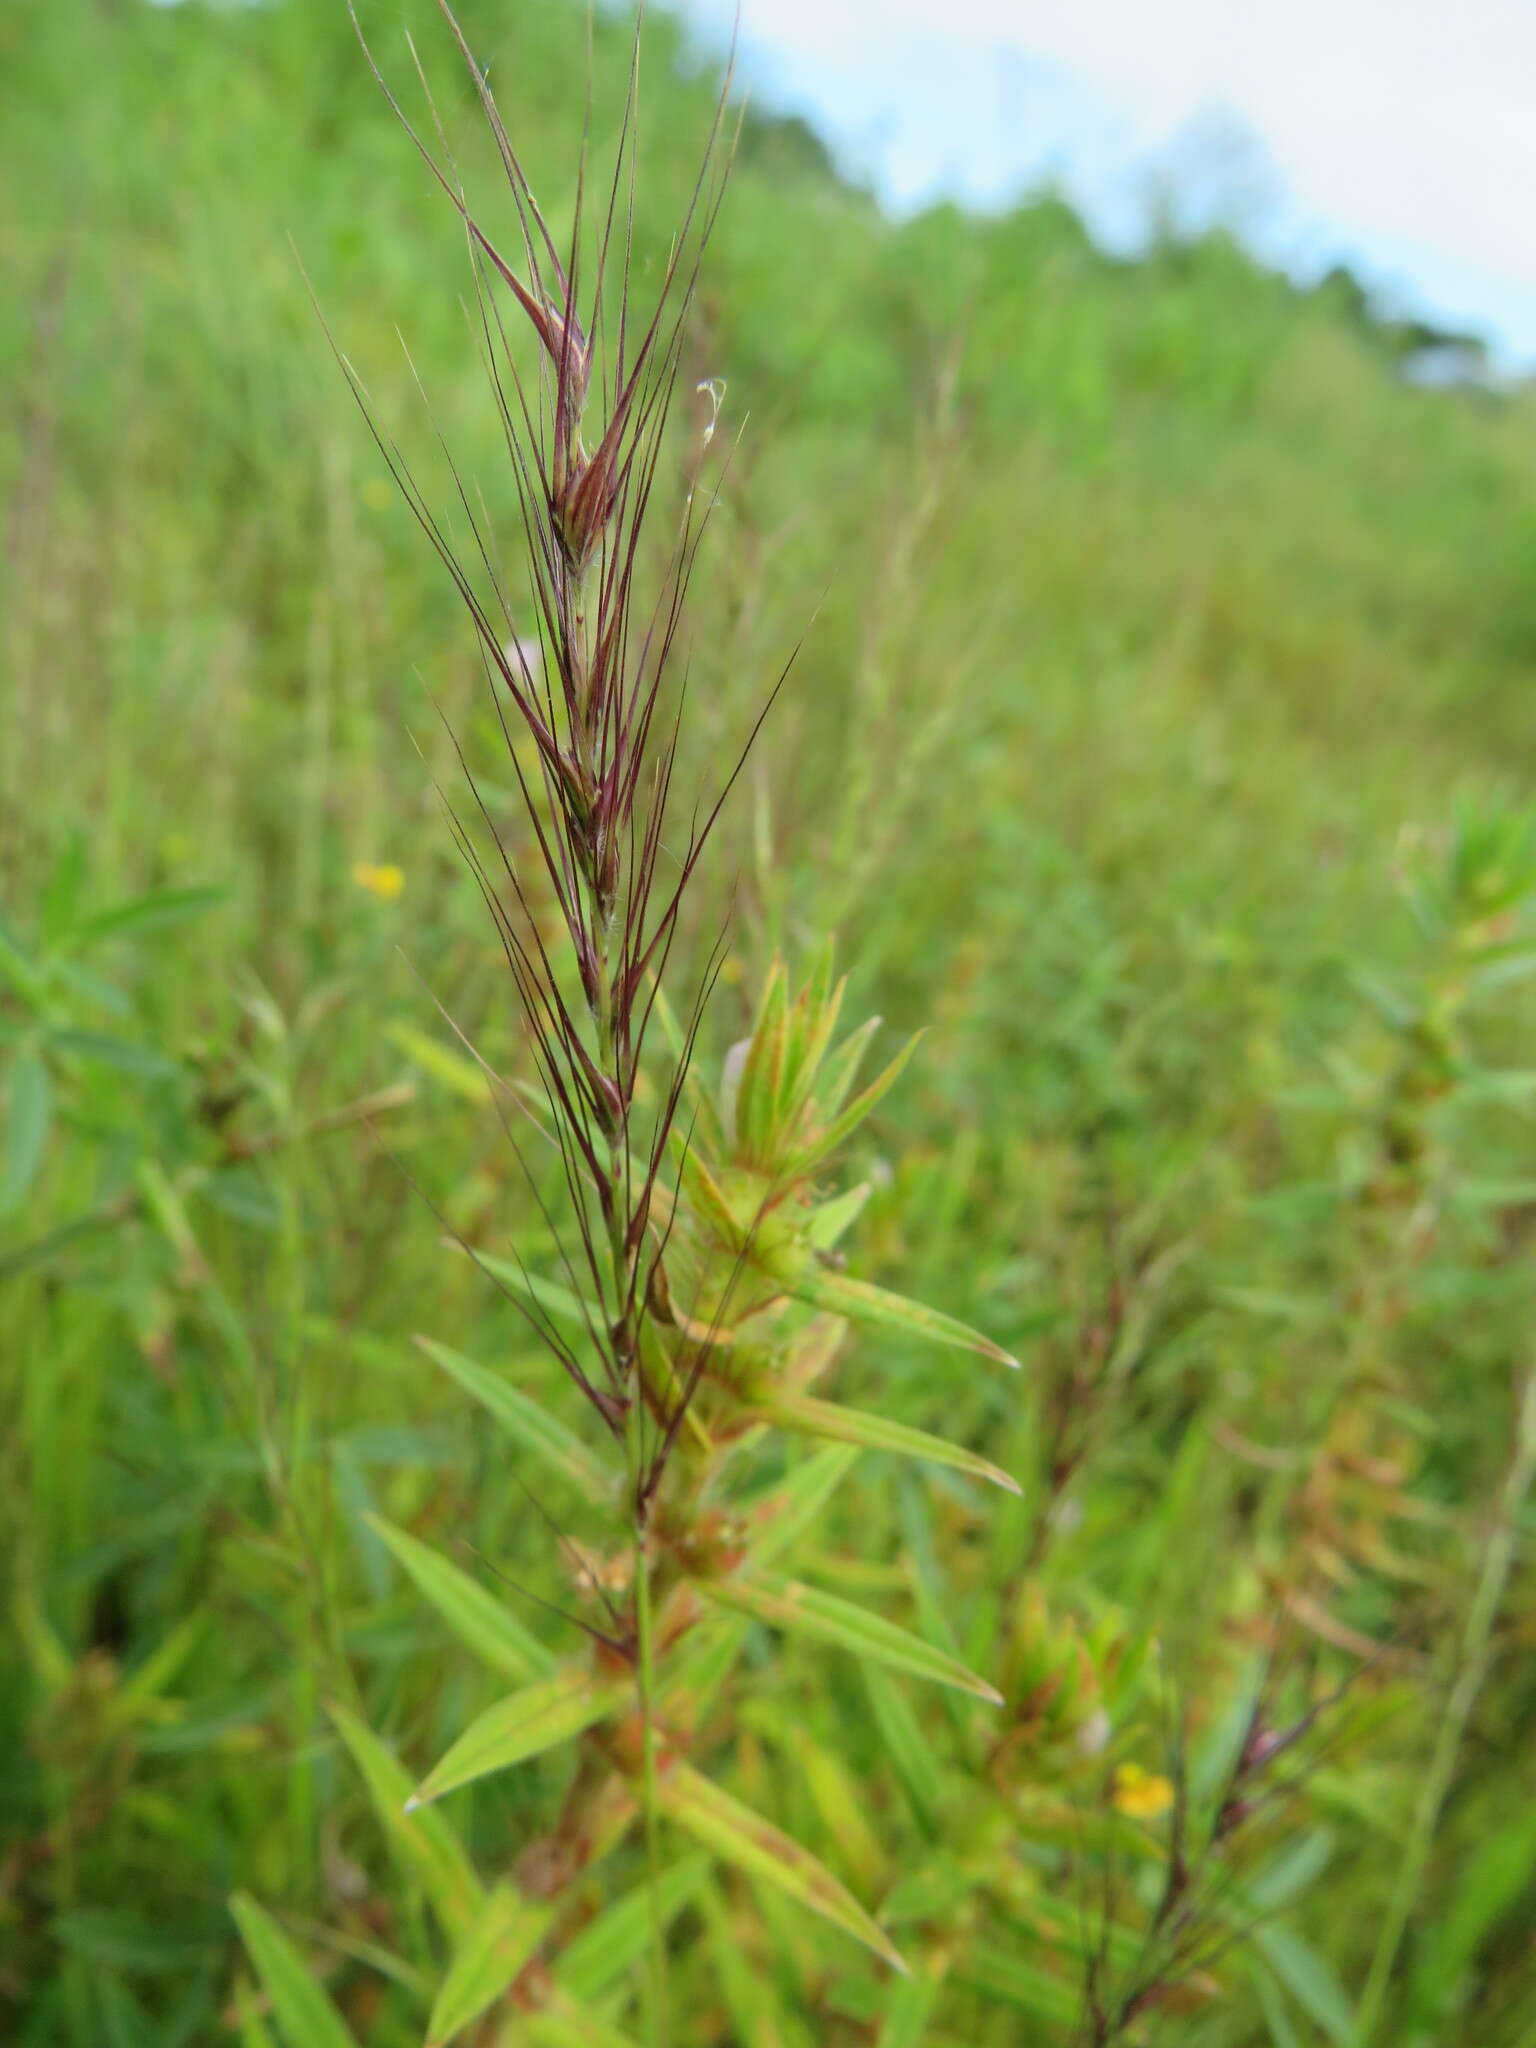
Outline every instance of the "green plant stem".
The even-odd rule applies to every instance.
[[[636,1685],[642,1749],[641,1800],[646,1847],[651,1936],[648,1976],[647,2029],[649,2048],[665,2048],[666,1959],[661,1894],[654,1699],[654,1638],[649,1559],[646,1538],[644,1419],[647,1411],[636,1337],[632,1403],[626,1429],[629,1507],[633,1522],[633,1579]],[[616,1203],[623,1167],[622,1144],[616,1140],[610,1148],[610,1177],[615,1193],[609,1224],[616,1303],[628,1300],[629,1266],[624,1225]],[[612,1052],[611,1022],[601,1019],[605,1054]]]
[[[1352,2048],[1367,2048],[1379,2028],[1394,1967],[1423,1880],[1444,1802],[1451,1788],[1461,1744],[1491,1663],[1493,1632],[1514,1559],[1519,1521],[1536,1476],[1536,1368],[1527,1371],[1517,1417],[1515,1451],[1500,1499],[1498,1515],[1484,1553],[1478,1581],[1461,1640],[1458,1668],[1415,1812],[1413,1826],[1356,2015]]]
[[[654,1634],[649,1561],[646,1539],[644,1420],[647,1406],[639,1370],[637,1341],[632,1405],[626,1430],[629,1506],[633,1520],[632,1567],[635,1627],[635,1672],[642,1750],[641,1799],[646,1848],[651,1937],[648,1975],[647,2028],[649,2048],[665,2048],[666,1961],[664,1920],[661,1908],[659,1831],[654,1700]],[[617,1301],[627,1300],[629,1272],[623,1228],[615,1203],[610,1233]],[[620,1185],[621,1149],[617,1142],[610,1149],[610,1173],[615,1189]]]
[[[634,1550],[637,1685],[642,1739],[642,1802],[651,1926],[648,2027],[651,2048],[665,2048],[666,1971],[665,1928],[661,1902],[661,1874],[654,1704],[654,1641],[650,1579],[643,1524],[637,1523]]]

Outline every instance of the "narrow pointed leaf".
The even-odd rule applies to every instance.
[[[484,1105],[494,1098],[493,1084],[487,1071],[462,1052],[402,1022],[395,1022],[386,1027],[385,1035],[419,1067],[463,1099]]]
[[[816,1014],[810,1006],[811,990],[803,988],[789,1008],[785,1021],[783,1051],[778,1091],[778,1118],[781,1128],[788,1130],[803,1098],[806,1053]]]
[[[700,1077],[698,1061],[690,1060],[684,1077],[683,1092],[691,1113],[697,1117],[696,1134],[698,1141],[711,1149],[719,1149],[723,1144],[726,1136],[713,1096]],[[682,1028],[663,991],[658,986],[654,991],[654,1015],[673,1061],[680,1061],[687,1057],[687,1041]]]
[[[850,1601],[797,1581],[728,1578],[699,1585],[699,1590],[713,1602],[782,1631],[801,1633],[842,1648],[856,1656],[972,1694],[992,1704],[1003,1704],[996,1689],[954,1659],[917,1636]]]
[[[429,2018],[426,2048],[445,2048],[497,2000],[502,1997],[532,1955],[553,1917],[553,1907],[525,1899],[511,1884],[497,1885],[455,1952]]]
[[[804,1227],[806,1239],[820,1251],[831,1251],[863,1210],[872,1192],[872,1183],[865,1181],[853,1186],[840,1195],[816,1207],[810,1214]]]
[[[796,1117],[824,1079],[822,1065],[838,1023],[847,985],[845,976],[833,986],[830,967],[818,973],[815,985],[800,998],[805,1008],[802,1034],[793,1049],[794,1063],[787,1080],[786,1122]],[[826,1113],[831,1115],[840,1106],[841,1098],[828,1089]]]
[[[1084,2000],[1081,1986],[1045,1970],[1018,1952],[976,1943],[965,1951],[955,1971],[962,1981],[996,2001],[1007,2003],[1055,2025],[1072,2026],[1084,2019]]]
[[[920,1040],[915,1036],[894,1058],[869,1086],[817,1133],[813,1143],[797,1154],[788,1171],[795,1174],[807,1172],[816,1164],[830,1157],[872,1112],[903,1072]]]
[[[1353,2017],[1347,1996],[1329,1960],[1289,1928],[1279,1923],[1262,1923],[1253,1930],[1254,1943],[1289,1993],[1329,2039],[1343,2047],[1354,2037]]]
[[[875,1015],[851,1031],[820,1068],[815,1092],[819,1110],[824,1117],[835,1117],[842,1108],[852,1086],[865,1052],[881,1025],[882,1019]]]
[[[1020,1362],[988,1338],[948,1314],[830,1269],[813,1265],[785,1282],[786,1291],[805,1303],[843,1316],[854,1322],[896,1329],[906,1334],[979,1354],[1016,1369]]]
[[[782,1711],[779,1702],[747,1701],[739,1708],[742,1726],[777,1747],[813,1805],[826,1840],[837,1842],[841,1869],[860,1894],[879,1888],[888,1865],[887,1854],[873,1828],[867,1783],[859,1768],[814,1738],[802,1718]],[[882,1906],[882,1921],[888,1921],[886,1902]]]
[[[138,1078],[150,1081],[174,1079],[182,1071],[176,1062],[146,1046],[94,1031],[67,1029],[54,1032],[50,1040],[54,1050]]]
[[[670,1820],[724,1861],[774,1887],[863,1943],[899,1972],[906,1974],[906,1965],[886,1934],[846,1888],[807,1850],[684,1763],[678,1762],[665,1772],[658,1787],[660,1807]]]
[[[583,1299],[561,1284],[525,1270],[520,1264],[477,1250],[474,1254],[475,1263],[496,1279],[512,1293],[541,1309],[552,1319],[581,1332],[604,1328],[606,1318],[599,1306]]]
[[[889,2000],[875,2048],[921,2048],[942,1987],[942,1977],[927,1970],[895,1987]]]
[[[231,1910],[277,2022],[287,2048],[354,2048],[353,2040],[330,1999],[311,1972],[302,1956],[263,1908],[247,1894],[237,1892],[230,1901]]]
[[[734,1130],[740,1154],[749,1159],[764,1157],[771,1137],[786,1048],[786,981],[781,964],[774,962],[740,1074],[734,1102]]]
[[[72,945],[77,948],[106,939],[165,927],[194,917],[225,898],[227,891],[217,886],[197,886],[177,889],[162,889],[108,908],[76,926],[72,935]]]
[[[477,1718],[416,1791],[409,1805],[414,1809],[472,1780],[524,1761],[579,1734],[615,1710],[633,1693],[628,1678],[599,1681],[586,1669],[571,1669],[529,1686],[500,1701]]]
[[[1412,1982],[1413,2011],[1436,2014],[1446,2006],[1460,1977],[1472,1968],[1481,1944],[1505,1916],[1516,1912],[1536,1864],[1536,1806],[1521,1805],[1484,1829],[1482,1843],[1466,1855],[1454,1894],[1422,1940],[1423,1956],[1416,1954]]]
[[[418,1336],[416,1341],[422,1350],[488,1411],[519,1445],[585,1492],[600,1498],[612,1490],[616,1476],[605,1469],[602,1460],[550,1411],[510,1384],[504,1377],[428,1337]],[[485,1263],[500,1274],[500,1263],[488,1259]]]
[[[777,1562],[799,1542],[855,1463],[859,1454],[854,1446],[837,1444],[798,1461],[784,1482],[757,1497],[747,1511],[753,1529],[751,1548],[755,1566],[760,1569]],[[679,1727],[696,1726],[743,1648],[749,1625],[746,1619],[715,1610],[712,1626],[694,1631],[700,1639],[697,1651],[683,1650],[668,1663],[669,1681],[663,1695],[662,1716]]]
[[[233,2009],[239,2028],[239,2048],[277,2048],[276,2037],[268,2027],[263,2014],[261,1996],[255,1984],[241,1977],[234,1986]]]
[[[752,1555],[758,1567],[778,1560],[808,1529],[856,1461],[856,1449],[840,1445],[803,1461],[781,1485],[757,1500],[750,1512],[754,1525]]]
[[[6,1089],[5,1146],[0,1171],[0,1212],[16,1207],[28,1193],[42,1163],[52,1121],[53,1095],[47,1067],[38,1053],[29,1050],[19,1053],[12,1063]]]
[[[541,2009],[522,2016],[520,2023],[521,2034],[538,2048],[638,2048],[634,2038],[615,2027],[604,2017],[579,2004],[555,1987],[549,1992],[547,2002]]]
[[[745,1248],[751,1237],[751,1222],[738,1217],[723,1188],[696,1151],[688,1150],[683,1157],[681,1179],[686,1192],[703,1219],[713,1227],[723,1242],[733,1250]]]
[[[462,1937],[483,1907],[484,1892],[464,1849],[441,1814],[427,1810],[406,1812],[413,1782],[395,1757],[359,1718],[335,1704],[327,1710],[363,1777],[376,1812],[385,1829],[398,1862],[420,1883],[438,1920],[450,1937]]]
[[[817,1018],[830,1018],[826,1031],[830,1037],[842,999],[846,976],[835,980],[836,958],[835,942],[827,938],[819,950],[809,986],[805,992],[811,1014]]]
[[[741,1929],[723,1897],[723,1887],[715,1886],[701,1894],[700,1908],[707,1932],[704,1945],[724,2002],[731,2029],[727,2039],[761,2048],[814,2048],[809,2031],[786,2012],[773,1973],[755,1968],[743,1944]]]
[[[422,1593],[462,1642],[484,1661],[512,1678],[524,1679],[552,1671],[559,1660],[513,1615],[503,1598],[492,1593],[440,1553],[374,1513],[364,1515],[364,1522],[378,1535]]]
[[[672,1920],[702,1882],[709,1868],[708,1857],[694,1852],[662,1874],[654,1903],[648,1886],[640,1888],[603,1911],[564,1947],[554,1971],[559,1985],[577,2001],[589,2002],[600,1998],[643,1958],[652,1935],[653,1912],[658,1910],[664,1926]]]
[[[959,1445],[885,1417],[810,1396],[779,1392],[754,1401],[756,1412],[786,1431],[891,1453],[945,1466],[1018,1495],[1022,1489],[1007,1472]]]
[[[860,1672],[870,1700],[872,1718],[917,1814],[927,1833],[936,1834],[944,1795],[943,1770],[939,1758],[917,1718],[906,1693],[879,1668],[866,1664]]]
[[[29,961],[7,932],[4,925],[0,923],[0,973],[33,1012],[40,1015],[47,1010],[48,977]]]

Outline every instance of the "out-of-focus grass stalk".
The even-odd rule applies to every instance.
[[[514,606],[468,484],[443,448],[474,547],[460,558],[341,358],[378,449],[466,604],[534,849],[515,860],[467,754],[453,738],[491,859],[445,797],[450,823],[496,928],[542,1088],[535,1125],[557,1150],[566,1197],[558,1223],[506,1117],[501,1119],[568,1278],[584,1336],[569,1340],[522,1261],[484,1261],[622,1452],[625,1492],[614,1502],[612,1580],[630,1579],[623,1606],[607,1597],[602,1567],[582,1571],[603,1597],[612,1633],[589,1629],[595,1652],[488,1709],[405,1804],[405,1810],[576,1737],[585,1762],[540,1860],[483,1908],[519,1922],[519,1941],[498,1947],[493,1983],[478,1943],[450,1914],[453,1954],[428,2026],[444,2042],[515,1983],[577,1877],[639,1817],[644,1838],[646,1966],[640,1991],[649,2048],[671,2040],[660,1820],[840,1927],[900,1974],[908,1967],[886,1930],[816,1857],[688,1760],[693,1736],[725,1669],[699,1675],[674,1653],[700,1626],[729,1615],[728,1662],[750,1620],[810,1634],[999,1706],[996,1689],[930,1642],[844,1600],[765,1574],[791,1493],[736,1501],[717,1475],[739,1447],[775,1427],[845,1447],[894,1449],[1009,1487],[1008,1476],[964,1449],[913,1432],[893,1446],[883,1419],[808,1396],[846,1323],[864,1321],[1015,1367],[1007,1351],[954,1317],[844,1275],[836,1245],[870,1190],[826,1196],[826,1163],[874,1110],[905,1066],[915,1040],[861,1087],[858,1070],[878,1019],[838,1037],[844,992],[828,954],[798,994],[778,964],[716,1090],[695,1072],[698,1031],[722,958],[718,939],[684,1012],[664,994],[685,895],[778,686],[683,828],[668,819],[687,691],[671,667],[708,509],[695,500],[696,459],[664,533],[667,430],[701,255],[723,190],[723,93],[648,314],[640,309],[631,215],[638,42],[607,197],[584,240],[587,156],[579,158],[570,244],[558,254],[480,67],[442,0],[509,183],[522,255],[503,257],[468,206],[446,147],[439,163],[374,72],[469,236],[481,336],[522,522],[528,597]],[[539,367],[536,384],[507,343],[507,304],[532,327]],[[300,1400],[293,1428],[310,1431],[313,1412]],[[535,879],[556,914],[540,919]]]
[[[1412,1829],[1355,2018],[1354,2048],[1365,2048],[1378,2035],[1393,1972],[1432,1850],[1440,1816],[1453,1779],[1464,1737],[1491,1665],[1493,1632],[1513,1566],[1520,1521],[1536,1479],[1536,1368],[1528,1368],[1519,1400],[1514,1451],[1459,1647],[1456,1679],[1450,1692],[1416,1808]]]

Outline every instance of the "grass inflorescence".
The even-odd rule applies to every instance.
[[[1530,1061],[1533,857],[1526,810],[1530,395],[1416,392],[1397,373],[1402,339],[1338,283],[1299,292],[1218,233],[1111,262],[1057,202],[886,220],[802,127],[735,104],[666,18],[461,0],[462,44],[439,10],[357,9],[404,137],[341,5],[17,5],[7,9],[0,364],[19,401],[0,418],[6,609],[0,632],[0,1569],[16,1653],[0,1673],[0,2033],[24,2043],[781,2043],[787,2048],[1465,2040],[1523,2048],[1529,2028]],[[379,437],[358,430],[309,289]]]

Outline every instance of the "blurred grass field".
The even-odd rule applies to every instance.
[[[1341,292],[1297,293],[1220,236],[1111,263],[1058,204],[887,221],[797,125],[748,116],[686,372],[726,382],[722,435],[740,433],[698,583],[690,677],[699,768],[730,755],[792,649],[804,645],[727,821],[698,934],[735,906],[711,1058],[732,1040],[775,947],[802,959],[834,932],[863,1008],[926,1040],[866,1136],[862,1269],[980,1324],[1025,1358],[1016,1381],[861,1337],[846,1371],[863,1404],[966,1439],[1024,1483],[1001,1508],[866,1459],[836,1513],[871,1595],[900,1587],[980,1670],[1026,1606],[1043,1641],[1156,1643],[1165,1707],[1126,1731],[1141,1769],[1168,1776],[1181,1715],[1198,1761],[1274,1648],[1318,1700],[1350,1681],[1314,1772],[1272,1813],[1251,1919],[1187,2010],[1143,2015],[1144,2037],[1216,2044],[1346,2041],[1466,1641],[1531,1352],[1533,1153],[1524,981],[1496,976],[1450,1060],[1433,1037],[1464,991],[1457,925],[1416,924],[1402,886],[1529,796],[1536,627],[1536,396],[1419,391]],[[548,1529],[409,1340],[417,1330],[560,1386],[438,1222],[537,1259],[541,1227],[437,1003],[508,1073],[521,1061],[500,954],[433,794],[458,772],[443,719],[487,762],[496,738],[472,646],[333,364],[308,291],[412,458],[433,445],[397,323],[440,420],[506,492],[465,316],[463,240],[380,103],[339,4],[156,8],[129,0],[11,0],[0,20],[0,347],[4,621],[0,621],[0,1535],[10,1647],[0,1679],[0,2035],[25,2045],[263,2040],[232,2003],[232,1888],[276,1902],[319,1956],[359,2041],[412,2042],[418,1985],[379,1965],[410,1933],[365,1799],[320,1710],[339,1669],[405,1752],[434,1754],[488,1693],[368,1527],[375,1510],[547,1591],[561,1576]],[[842,1872],[881,1898],[917,1868],[1001,1857],[1011,1878],[925,2036],[935,2044],[1074,2041],[1084,1896],[1071,1815],[1103,1798],[1089,1744],[1101,1673],[1059,1730],[1024,1722],[1003,1793],[983,1811],[952,1785],[954,1730],[942,1702],[896,1724],[846,1672],[785,1653],[742,1772],[841,1842]],[[1395,1972],[1385,2041],[1526,2048],[1536,2039],[1536,1713],[1529,1505],[1514,1500],[1514,1565]],[[698,2040],[744,2041],[729,1956],[779,1972],[786,2043],[884,2041],[864,1988],[771,1907],[722,1890],[690,1907]],[[553,215],[568,209],[588,58],[578,10],[462,5]],[[641,270],[657,262],[717,86],[658,17],[647,40]],[[503,1860],[550,1785],[535,1774],[464,1796],[477,1851]],[[619,104],[627,31],[599,17],[591,54],[596,130]],[[447,69],[440,99],[472,184],[495,171]],[[373,11],[380,52],[407,72],[398,21]],[[1518,891],[1495,936],[1523,961]],[[1527,857],[1512,825],[1491,864]]]

